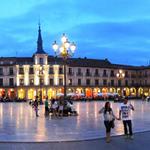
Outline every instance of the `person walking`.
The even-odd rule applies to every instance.
[[[104,124],[106,129],[106,142],[109,143],[110,141],[110,139],[111,129],[114,128],[114,120],[117,119],[118,119],[114,114],[110,104],[110,102],[106,102],[104,107],[99,111],[99,113],[103,113],[104,120]]]
[[[34,107],[36,115],[36,117],[40,116],[38,114],[38,96],[36,96],[36,98],[34,102]]]
[[[48,96],[46,96],[45,105],[45,116],[48,116],[49,114],[49,109]]]
[[[122,117],[124,129],[124,133],[126,139],[127,138],[133,139],[132,123],[131,118],[131,110],[135,111],[134,110],[134,108],[132,104],[128,104],[128,100],[129,99],[125,98],[123,103],[121,104],[119,112],[119,118],[121,121],[121,117]]]

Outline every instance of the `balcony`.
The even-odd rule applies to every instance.
[[[129,78],[130,76],[127,74],[125,74],[125,78]]]
[[[110,77],[115,77],[115,75],[114,74],[110,74]]]
[[[146,74],[144,74],[144,77],[147,78],[149,76]]]
[[[52,71],[50,71],[49,74],[54,74],[54,72]]]
[[[86,73],[85,76],[87,77],[91,77],[93,75],[90,73]]]
[[[76,75],[79,76],[83,76],[83,73],[79,72],[77,72]]]
[[[103,74],[103,77],[108,77],[108,75],[107,74]]]
[[[63,71],[59,71],[59,74],[64,74]]]
[[[74,76],[74,72],[68,72],[68,76]]]
[[[1,72],[0,75],[1,76],[5,75]]]
[[[99,73],[95,73],[94,76],[95,77],[100,77],[100,74]]]

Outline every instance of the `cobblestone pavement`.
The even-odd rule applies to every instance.
[[[35,117],[35,113],[31,106],[27,103],[0,103],[0,141],[3,142],[14,141],[29,142],[52,141],[50,142],[59,141],[74,141],[79,140],[96,139],[105,136],[105,131],[103,123],[103,119],[102,115],[98,114],[99,109],[104,106],[104,102],[74,102],[75,107],[79,114],[78,116],[64,117],[62,119],[58,118],[45,118],[44,113],[44,106],[40,106],[39,115],[38,119]],[[146,102],[143,102],[139,100],[135,100],[130,102],[135,106],[135,112],[132,113],[133,121],[133,126],[134,132],[146,131],[150,130],[150,119],[149,115],[150,111],[150,103]],[[123,126],[121,121],[115,121],[115,128],[112,132],[113,135],[123,135]],[[116,115],[118,115],[118,109],[120,104],[112,102],[112,106],[114,110]]]

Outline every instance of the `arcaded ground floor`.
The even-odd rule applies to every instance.
[[[138,87],[140,88],[132,87],[68,87],[67,90],[67,96],[78,97],[78,98],[82,97],[93,98],[100,96],[102,96],[106,97],[110,95],[117,94],[122,96],[126,96],[141,97],[144,95],[146,96],[150,95],[150,88],[146,87]],[[6,88],[0,88],[0,98],[6,98],[6,97],[13,100],[14,99],[35,99],[35,96],[37,96],[41,99],[45,99],[45,98],[47,95],[49,99],[55,98],[61,96],[63,96],[64,90],[64,88],[60,86],[61,87],[24,87],[10,88],[4,89]]]
[[[98,113],[99,109],[104,106],[104,102],[98,102],[94,101],[92,102],[74,102],[74,106],[79,114],[78,116],[72,116],[60,118],[56,118],[50,117],[45,118],[44,113],[44,105],[40,105],[39,110],[39,117],[36,117],[34,110],[28,103],[0,103],[0,141],[21,141],[25,142],[26,141],[30,142],[35,141],[33,142],[44,141],[73,141],[91,139],[96,139],[105,136],[105,130],[103,122],[103,116]],[[150,130],[150,116],[149,118],[150,110],[150,102],[147,102],[139,100],[133,100],[129,102],[131,102],[134,106],[136,110],[132,113],[133,123],[133,128],[134,132],[146,131]],[[123,128],[122,121],[115,121],[115,129],[111,130],[113,135],[123,135]],[[120,103],[111,102],[112,107],[117,117],[118,115],[119,107]]]

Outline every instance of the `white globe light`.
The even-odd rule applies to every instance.
[[[64,47],[60,47],[59,51],[60,49],[60,53],[63,53],[64,49]]]
[[[76,46],[73,42],[70,47],[71,50],[74,54],[75,48],[76,50]]]
[[[68,42],[69,41],[65,42],[65,47],[67,50],[70,46],[70,43]]]
[[[58,50],[58,46],[56,42],[56,40],[52,46],[55,52]]]
[[[64,33],[61,39],[62,43],[65,43],[67,40],[67,38],[65,34]]]

